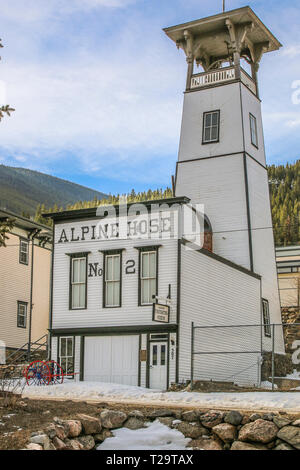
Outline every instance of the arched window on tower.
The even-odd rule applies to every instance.
[[[213,233],[211,224],[209,219],[205,214],[204,223],[204,235],[203,248],[211,252],[213,252]]]

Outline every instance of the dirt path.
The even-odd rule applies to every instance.
[[[261,408],[251,408],[239,407],[238,405],[234,406],[227,406],[225,407],[213,405],[203,405],[195,403],[191,404],[174,402],[168,401],[167,403],[160,400],[156,401],[155,400],[144,402],[139,402],[138,400],[114,399],[88,399],[84,398],[84,402],[99,406],[104,405],[127,406],[136,409],[151,407],[157,408],[180,409],[188,410],[192,409],[211,410],[220,410],[224,411],[231,410],[236,410],[245,413],[256,413],[277,412],[284,414],[289,413],[295,415],[300,418],[300,410],[293,408],[273,408],[271,409],[267,407]],[[69,401],[71,400],[61,397],[43,397],[45,396],[37,397],[35,395],[34,400],[55,401]],[[82,398],[72,398],[71,402],[83,402]]]

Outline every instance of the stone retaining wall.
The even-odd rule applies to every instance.
[[[146,423],[157,420],[171,428],[176,429],[190,440],[187,448],[198,450],[300,450],[300,419],[294,416],[289,416],[285,413],[248,414],[237,411],[205,411],[195,410],[187,411],[163,409],[158,409],[146,412],[137,411],[126,412],[107,409],[100,413],[99,417],[95,417],[79,414],[74,419],[64,420],[57,418],[45,429],[32,434],[26,450],[95,450],[104,440],[113,436],[112,430],[123,427],[135,430],[143,428]]]

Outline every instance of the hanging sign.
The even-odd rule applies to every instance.
[[[169,317],[170,307],[167,305],[163,305],[158,303],[154,303],[156,304],[153,304],[153,316],[152,320],[157,322],[168,323],[169,323]]]

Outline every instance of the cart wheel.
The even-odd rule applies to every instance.
[[[49,360],[45,363],[48,365],[51,374],[50,383],[55,385],[58,384],[62,384],[63,382],[64,376],[64,372],[61,366],[56,362],[52,360]]]
[[[46,362],[40,361],[33,361],[28,367],[26,373],[26,379],[27,385],[34,385],[38,386],[43,385],[48,385],[51,379],[51,373],[49,367]]]

